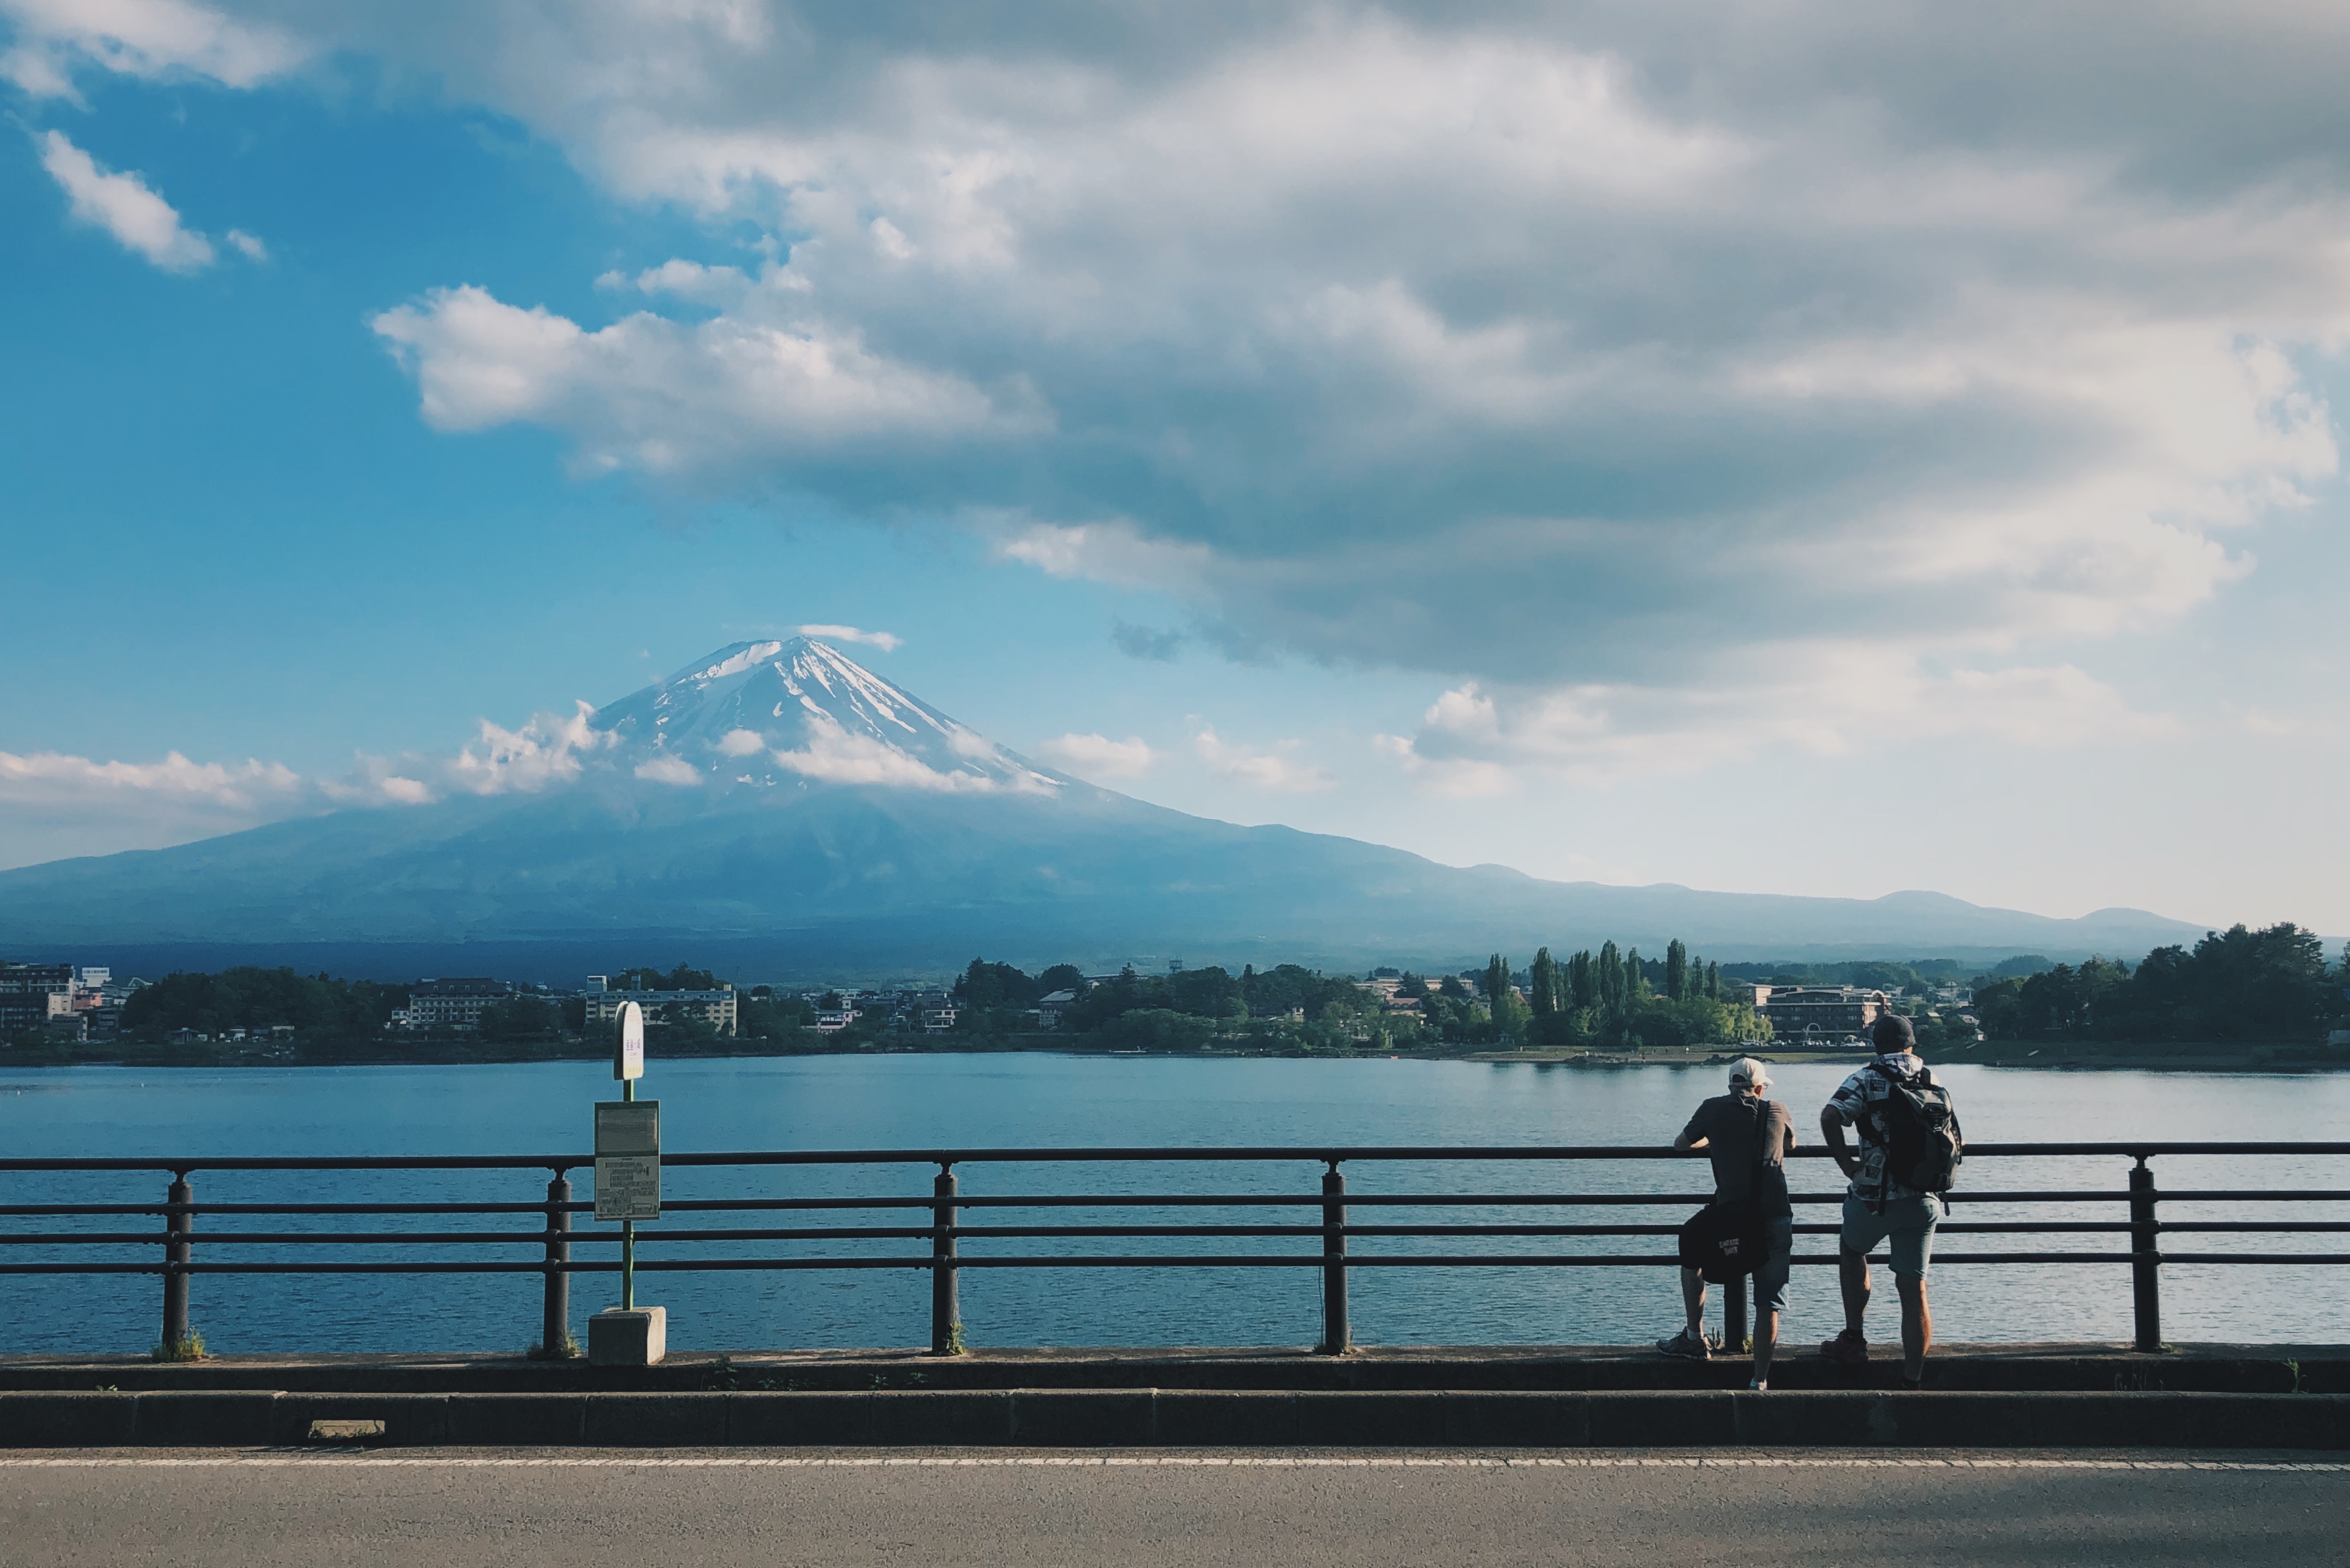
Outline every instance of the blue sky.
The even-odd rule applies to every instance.
[[[1867,896],[1918,886],[2060,915],[2127,903],[2189,919],[2350,926],[2350,842],[2339,803],[2350,720],[2350,547],[2338,454],[2350,303],[2344,23],[2328,10],[2175,7],[2116,47],[2117,10],[1886,8],[1863,30],[1829,7],[1619,8],[1259,6],[1014,8],[348,5],[0,0],[0,865],[173,841],[329,805],[383,810],[368,780],[428,771],[493,724],[610,700],[723,643],[824,622],[889,634],[856,656],[1002,742],[1183,810],[1324,829],[1556,877]]]

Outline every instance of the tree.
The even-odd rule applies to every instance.
[[[1577,1012],[1595,1008],[1600,1004],[1600,990],[1596,979],[1593,954],[1586,948],[1575,954],[1567,965],[1567,981],[1570,1006]]]
[[[715,991],[721,983],[711,971],[692,969],[681,962],[665,973],[656,969],[641,967],[626,970],[608,979],[608,988],[617,991]]]
[[[1063,990],[1078,991],[1084,989],[1085,978],[1082,971],[1075,965],[1059,962],[1045,969],[1037,978],[1036,982],[1040,995],[1048,995]]]
[[[562,1018],[554,1004],[541,998],[526,994],[517,994],[491,1002],[481,1011],[479,1031],[484,1039],[508,1042],[542,1038],[555,1034]]]
[[[1721,969],[1719,962],[1711,962],[1707,965],[1706,975],[1706,993],[1709,998],[1718,1001],[1721,999]]]
[[[1529,1000],[1531,1013],[1535,1021],[1545,1021],[1558,1011],[1557,969],[1548,947],[1539,949],[1530,969]]]
[[[1669,1000],[1679,1001],[1686,1000],[1690,994],[1688,950],[1681,940],[1675,939],[1669,941],[1665,961],[1665,978],[1664,993]]]
[[[965,1008],[975,1012],[1018,1009],[1031,1005],[1041,993],[1038,982],[1014,965],[990,962],[975,957],[952,988],[952,994]]]
[[[1610,940],[1604,942],[1596,959],[1597,1003],[1610,1022],[1621,1021],[1627,996],[1625,964],[1616,944]]]
[[[1215,1025],[1209,1020],[1167,1009],[1147,1008],[1128,1010],[1105,1026],[1097,1034],[1106,1043],[1118,1046],[1149,1050],[1195,1050],[1204,1047],[1214,1037]]]

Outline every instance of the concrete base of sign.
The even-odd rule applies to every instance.
[[[588,1358],[591,1365],[601,1366],[647,1366],[661,1362],[666,1355],[666,1308],[655,1306],[628,1310],[611,1309],[595,1314],[588,1320]]]

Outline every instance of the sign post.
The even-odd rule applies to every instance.
[[[660,1103],[637,1100],[635,1090],[644,1070],[642,1012],[636,1002],[622,1002],[616,1022],[613,1074],[622,1085],[622,1100],[595,1105],[595,1218],[621,1224],[621,1284],[619,1307],[590,1317],[589,1358],[594,1365],[648,1366],[661,1360],[665,1353],[665,1308],[636,1308],[634,1297],[634,1223],[660,1217]]]

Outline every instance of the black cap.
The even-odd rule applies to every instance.
[[[1888,1012],[1879,1013],[1873,1025],[1872,1039],[1879,1054],[1890,1054],[1910,1050],[1915,1044],[1915,1032],[1909,1018]]]

